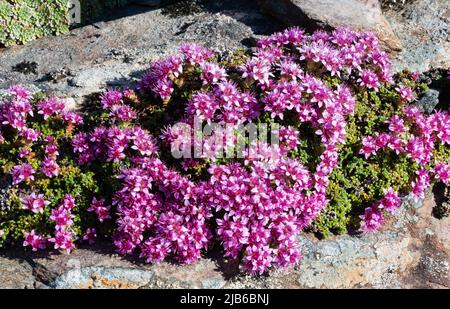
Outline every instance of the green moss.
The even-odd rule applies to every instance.
[[[71,25],[67,17],[68,15],[69,0],[47,0],[43,1],[31,0],[0,0],[0,46],[11,46],[17,44],[22,44],[47,35],[57,35],[68,32]],[[102,14],[105,10],[125,5],[130,1],[127,0],[80,0],[81,8],[82,25],[90,22]]]
[[[0,0],[0,44],[7,46],[24,43],[43,36],[53,34],[59,34],[69,31],[69,25],[67,19],[67,0],[51,0],[45,1],[23,0]]]

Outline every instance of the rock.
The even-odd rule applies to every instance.
[[[32,267],[28,264],[19,258],[11,258],[0,256],[0,289],[27,289],[34,288],[36,280],[32,274]]]
[[[415,1],[413,0],[380,0],[380,2],[382,9],[394,9],[399,10],[403,8],[407,2]]]
[[[176,265],[165,263],[158,265],[156,265],[152,268],[155,273],[154,279],[151,283],[144,287],[149,289],[158,288],[176,288],[199,289],[221,289],[226,285],[226,281],[223,275],[219,270],[217,264],[211,260],[204,259],[192,265]]]
[[[328,29],[344,26],[360,31],[376,31],[384,48],[392,54],[395,54],[402,49],[401,43],[394,33],[389,23],[385,18],[382,13],[378,0],[282,0],[278,1],[266,0],[258,0],[264,11],[274,16],[289,26],[297,25],[311,31],[321,28]]]
[[[258,9],[242,0],[206,3],[201,12],[176,18],[163,14],[163,8],[151,8],[139,5],[129,5],[116,11],[110,20],[78,28],[65,35],[41,38],[23,46],[16,46],[0,50],[0,88],[6,88],[15,83],[34,85],[55,95],[74,98],[78,104],[84,100],[84,96],[101,91],[109,87],[132,87],[149,66],[149,62],[168,55],[175,52],[180,44],[187,41],[199,43],[218,52],[231,51],[241,48],[246,48],[246,40],[257,38],[264,34],[269,34],[281,28],[281,24],[275,20],[263,15]],[[21,63],[33,64],[36,70],[28,70],[21,72],[14,71],[15,66]]]
[[[405,67],[413,71],[426,71],[432,67],[449,68],[450,64],[450,2],[447,0],[422,0],[418,1],[408,1],[399,9],[391,9],[385,10],[384,14],[391,25],[394,32],[400,40],[403,47],[401,56],[395,63],[395,69],[398,71]]]
[[[70,270],[52,281],[49,285],[51,288],[62,289],[98,289],[102,288],[115,289],[132,289],[139,288],[146,285],[150,282],[154,275],[151,271],[129,268],[122,268],[118,267],[114,268],[98,267],[87,267],[83,268]]]
[[[439,97],[440,93],[438,90],[434,89],[429,89],[415,104],[419,106],[427,113],[431,113],[439,103]]]
[[[318,247],[316,252],[320,253],[318,258],[314,262],[302,263],[298,268],[298,282],[302,287],[311,288],[323,288],[363,287],[365,286],[381,288],[398,288],[402,287],[399,278],[399,273],[403,272],[412,266],[419,257],[418,253],[414,252],[409,252],[407,248],[411,241],[409,238],[401,237],[397,234],[390,234],[386,233],[366,238],[352,238],[348,236],[341,238],[337,244],[332,241],[327,241],[316,244]],[[320,249],[331,245],[341,247],[342,249],[330,252],[324,252]]]
[[[421,207],[413,207],[407,199],[401,208],[383,229],[370,235],[353,236],[343,235],[320,241],[310,234],[299,235],[303,258],[298,266],[285,269],[273,270],[266,276],[256,277],[239,274],[235,264],[226,263],[218,251],[213,257],[205,258],[191,265],[181,265],[165,262],[158,265],[145,264],[133,258],[125,259],[116,255],[110,243],[99,243],[91,247],[77,248],[71,255],[48,253],[36,253],[25,252],[21,249],[10,249],[0,255],[0,287],[15,288],[138,288],[146,289],[167,288],[212,288],[216,289],[243,288],[415,288],[450,288],[449,264],[450,258],[450,218],[439,220],[430,216],[439,197],[429,192]]]

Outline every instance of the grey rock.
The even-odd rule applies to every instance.
[[[100,243],[91,248],[79,248],[70,255],[60,254],[39,255],[23,252],[19,249],[4,251],[0,257],[0,287],[13,288],[140,288],[144,289],[175,288],[201,289],[206,288],[222,289],[245,288],[383,288],[450,288],[449,268],[450,252],[450,218],[439,220],[430,217],[432,208],[436,206],[433,195],[428,194],[420,208],[414,208],[406,198],[400,211],[394,217],[395,224],[389,224],[379,231],[370,235],[353,236],[343,235],[320,241],[310,234],[303,234],[298,238],[303,252],[303,259],[298,266],[282,269],[273,270],[266,276],[257,277],[233,273],[226,269],[224,260],[203,258],[193,265],[179,265],[167,262],[156,265],[143,264],[132,259],[128,260],[118,257],[108,243]]]
[[[70,270],[57,278],[48,285],[52,288],[61,289],[97,288],[137,288],[144,286],[150,282],[154,275],[154,273],[150,271],[131,268],[123,268],[115,267],[117,268],[95,267],[85,267],[87,268],[74,269]]]
[[[155,265],[152,269],[155,274],[154,280],[144,288],[154,289],[152,288],[180,288],[199,289],[212,288],[219,289],[225,287],[226,281],[222,273],[219,271],[218,266],[213,260],[203,259],[202,260],[192,265],[175,265],[167,263],[163,263],[159,265]]]
[[[382,9],[394,9],[399,10],[403,8],[407,2],[411,2],[415,0],[380,0],[380,2]]]
[[[394,32],[400,40],[403,47],[403,50],[400,56],[394,63],[395,70],[399,71],[406,67],[412,71],[418,71],[422,72],[426,71],[432,67],[446,68],[450,67],[450,39],[449,35],[450,29],[450,2],[447,0],[421,0],[419,1],[408,1],[399,9],[386,10],[384,14],[391,25]]]
[[[32,274],[32,268],[30,265],[19,258],[11,258],[0,256],[0,289],[27,289],[34,288],[36,280]]]
[[[424,206],[424,199],[418,198],[411,194],[410,194],[403,198],[405,204],[406,203],[410,205],[416,209],[418,209]]]
[[[435,89],[429,89],[428,91],[424,93],[423,97],[418,100],[415,104],[421,107],[425,112],[430,113],[432,112],[439,103],[439,99],[440,91],[439,91]]]
[[[345,26],[360,31],[373,31],[377,33],[383,46],[394,55],[402,49],[401,43],[394,33],[389,23],[385,18],[382,13],[378,0],[282,0],[278,1],[266,0],[259,0],[259,3],[266,12],[276,17],[281,21],[290,26],[295,25],[307,28],[309,30],[314,30],[319,28],[323,28],[327,29]]]
[[[248,4],[243,0],[213,3],[200,13],[174,18],[162,13],[162,8],[150,9],[142,6],[132,5],[120,9],[122,16],[116,19],[85,26],[74,30],[67,34],[55,37],[51,36],[37,40],[25,45],[0,50],[0,89],[16,83],[34,85],[52,94],[64,97],[73,97],[78,104],[83,101],[84,96],[101,91],[109,87],[133,87],[149,66],[149,62],[176,52],[179,45],[184,42],[195,42],[219,52],[232,51],[241,48],[246,48],[245,39],[257,38],[264,34],[269,34],[281,27],[280,23],[263,15],[258,8]],[[35,74],[26,74],[14,71],[13,67],[25,61],[36,63],[39,69]]]

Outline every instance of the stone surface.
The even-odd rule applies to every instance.
[[[26,288],[27,289],[35,287],[36,280],[32,273],[33,269],[28,263],[17,259],[6,257],[0,255],[0,288],[5,289],[11,289],[18,288],[22,289]]]
[[[321,28],[329,29],[343,26],[362,31],[375,31],[378,35],[382,44],[391,54],[395,54],[401,50],[401,43],[394,33],[389,23],[383,15],[378,0],[282,0],[278,1],[266,0],[259,0],[259,3],[266,12],[276,17],[281,21],[290,26],[295,25],[300,26],[312,31]]]
[[[403,49],[401,57],[395,64],[397,70],[406,67],[413,71],[425,71],[432,67],[450,68],[450,1],[446,0],[421,0],[419,1],[408,1],[398,9],[386,10],[385,15],[392,27],[394,32],[400,39]]]
[[[152,279],[154,274],[150,271],[131,268],[125,268],[117,267],[113,268],[101,267],[84,267],[77,269],[77,268],[69,270],[49,283],[49,287],[57,289],[59,288],[88,289],[98,289],[102,288],[109,289],[135,289],[147,285]]]
[[[213,288],[217,289],[250,288],[421,288],[449,288],[450,237],[448,233],[450,226],[450,218],[439,220],[432,217],[431,213],[439,199],[430,193],[422,204],[407,198],[402,207],[380,232],[369,235],[343,235],[320,241],[312,235],[306,234],[299,238],[303,253],[303,259],[300,265],[288,269],[271,271],[267,276],[255,277],[243,275],[239,271],[236,264],[222,259],[219,252],[190,265],[182,265],[166,262],[156,265],[143,264],[141,260],[120,258],[107,243],[100,243],[92,247],[79,248],[70,255],[51,253],[34,254],[17,249],[0,253],[0,288],[141,288],[145,289],[166,288]]]
[[[429,89],[415,104],[419,106],[425,111],[428,113],[431,113],[435,107],[439,104],[439,97],[440,93],[439,90],[433,89]]]
[[[378,0],[283,0],[279,1],[259,0],[261,7],[268,13],[276,17],[287,25],[295,25],[312,30],[319,28],[327,29],[342,26],[347,26],[359,30],[372,30],[377,32],[386,50],[396,57],[393,62],[395,71],[400,71],[405,68],[415,71],[426,71],[432,67],[450,68],[450,2],[446,0],[401,0],[396,1],[390,0],[381,1],[383,5],[382,11]]]
[[[140,5],[131,5],[118,11],[117,16],[111,16],[108,21],[97,23],[73,30],[67,34],[55,37],[51,36],[34,41],[24,46],[16,46],[0,50],[0,89],[15,83],[38,86],[42,89],[63,97],[72,97],[79,103],[83,100],[83,96],[100,91],[108,87],[131,86],[149,66],[149,62],[174,52],[182,42],[196,42],[220,52],[235,50],[239,48],[247,48],[248,42],[264,34],[268,34],[281,29],[281,24],[274,20],[263,15],[258,8],[243,0],[232,1],[228,0],[206,4],[199,13],[176,17],[165,14],[164,8],[150,8]],[[19,73],[17,67],[21,68]]]

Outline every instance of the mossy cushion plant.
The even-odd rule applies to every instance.
[[[66,33],[69,29],[69,23],[67,18],[68,6],[67,0],[50,0],[46,1],[24,0],[0,0],[0,45],[9,46],[28,42],[39,37],[49,35]]]
[[[98,100],[98,110],[92,109],[84,116],[84,125],[59,131],[61,139],[37,139],[35,129],[45,135],[61,118],[60,105],[51,100],[38,101],[32,126],[24,125],[23,118],[31,116],[29,107],[20,98],[29,96],[20,88],[13,88],[2,120],[2,133],[6,142],[2,155],[5,159],[4,179],[20,189],[18,194],[14,189],[6,200],[15,204],[0,221],[4,240],[25,238],[24,245],[38,251],[45,244],[54,243],[53,248],[71,250],[75,239],[93,242],[97,234],[111,238],[118,252],[123,255],[138,254],[148,262],[160,262],[166,259],[173,259],[182,263],[193,263],[209,250],[219,250],[224,257],[238,261],[245,273],[261,274],[274,267],[293,266],[301,261],[301,248],[297,238],[300,233],[311,230],[325,236],[350,230],[366,233],[375,232],[401,205],[401,196],[411,193],[418,198],[423,198],[424,190],[436,181],[448,185],[450,178],[450,115],[448,110],[437,110],[428,115],[413,104],[426,87],[417,74],[405,73],[392,76],[388,54],[381,51],[374,33],[357,33],[347,29],[307,34],[296,27],[260,40],[255,54],[237,53],[226,58],[196,44],[183,44],[176,55],[152,63],[136,89],[108,90]],[[67,176],[60,179],[54,164],[73,167],[74,178],[83,180],[66,184]],[[57,161],[47,144],[56,141],[66,150],[66,161]],[[47,189],[48,177],[58,193],[58,200],[49,200]],[[24,146],[23,155],[11,157],[18,138]],[[80,192],[78,196],[65,196],[66,191]],[[24,220],[30,225],[15,224]],[[74,114],[69,119],[80,121]],[[8,113],[12,105],[15,113]],[[252,133],[260,133],[257,140]]]
[[[180,47],[180,53],[154,63],[141,81],[137,92],[111,90],[105,93],[101,100],[105,122],[116,133],[97,136],[96,130],[76,140],[82,161],[93,167],[112,161],[108,153],[117,156],[115,173],[120,181],[116,186],[112,206],[118,230],[113,241],[121,254],[131,254],[137,252],[149,262],[158,262],[168,257],[190,264],[212,246],[218,246],[226,257],[239,260],[244,271],[259,274],[274,266],[285,266],[297,263],[302,255],[296,237],[302,230],[312,230],[324,236],[358,230],[369,233],[379,229],[386,217],[401,205],[400,197],[411,192],[418,198],[423,197],[424,189],[436,181],[448,184],[450,175],[449,154],[449,115],[447,111],[437,111],[428,116],[412,105],[419,94],[426,90],[416,74],[405,73],[391,76],[389,57],[381,50],[373,33],[355,33],[346,29],[339,29],[331,33],[317,32],[310,36],[299,29],[290,29],[259,41],[259,50],[254,55],[236,54],[224,59],[197,44],[186,44]],[[232,131],[243,124],[278,124],[279,145],[259,144],[262,153],[247,153],[242,157],[215,157],[226,151],[237,153],[236,141],[242,138],[250,149],[247,136],[231,135],[231,140],[217,132],[198,142],[204,151],[199,157],[174,158],[170,152],[173,145],[189,150],[195,147],[195,133],[181,129],[194,124],[197,119],[203,124],[229,125]],[[132,145],[134,131],[117,131],[140,125],[154,136],[143,135],[150,144],[160,149],[158,158],[153,151],[146,156],[118,146],[117,136],[123,136],[124,145]],[[99,162],[92,159],[95,152],[104,153]],[[142,192],[142,184],[150,190],[137,195],[132,192]],[[214,144],[221,139],[225,145]]]
[[[43,1],[31,0],[0,0],[0,46],[9,46],[17,44],[23,44],[37,38],[49,35],[57,35],[68,32],[71,26],[70,21],[68,18],[69,0],[47,0]],[[128,0],[80,0],[81,14],[81,24],[88,23],[97,18],[107,10],[127,4]]]

